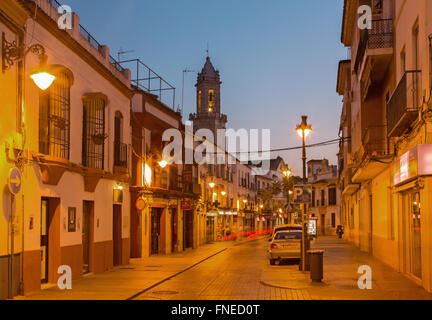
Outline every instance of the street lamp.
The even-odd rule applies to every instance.
[[[168,165],[168,162],[164,160],[162,160],[158,162],[159,166],[163,169]]]
[[[31,72],[30,77],[34,82],[41,90],[45,90],[49,88],[52,84],[56,77],[49,72],[47,68],[46,63],[48,58],[45,52],[45,48],[39,44],[35,44],[28,47],[24,46],[18,46],[15,41],[11,42],[7,41],[3,32],[2,34],[2,70],[3,74],[6,70],[9,70],[14,63],[24,61],[27,54],[31,52],[39,57],[39,67]]]
[[[288,178],[292,175],[292,170],[288,168],[288,166],[286,165],[283,172],[283,175]]]
[[[307,122],[307,116],[302,116],[302,122],[296,128],[297,133],[302,139],[302,150],[303,172],[303,185],[307,185],[306,170],[306,159],[307,161],[306,152],[306,138],[312,131],[312,127]],[[306,244],[307,240],[306,235],[307,228],[306,221],[306,202],[303,205],[303,212],[302,221],[303,225],[302,240],[302,254],[301,267],[302,271],[307,271],[306,262],[306,249],[307,251]]]
[[[212,190],[214,188],[216,184],[214,182],[210,182],[209,185],[209,186]]]

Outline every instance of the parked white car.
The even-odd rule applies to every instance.
[[[292,259],[301,260],[301,248],[302,230],[286,230],[284,231],[277,231],[271,241],[268,252],[268,255],[271,265],[275,265],[275,262],[283,260]]]

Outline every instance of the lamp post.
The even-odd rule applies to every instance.
[[[302,150],[303,172],[303,183],[304,187],[307,183],[306,170],[306,159],[307,161],[306,152],[306,138],[312,131],[312,127],[307,122],[307,116],[302,116],[302,122],[296,128],[297,133],[302,139]],[[301,266],[300,266],[302,271],[307,271],[306,254],[307,235],[306,234],[307,229],[306,218],[306,213],[307,207],[306,203],[303,203],[303,208],[302,223],[303,225],[301,253],[302,253]]]
[[[289,166],[285,165],[285,167],[283,173],[284,176],[287,181],[287,185],[289,185],[289,180],[292,175],[292,170],[287,167]],[[288,189],[287,194],[287,205],[291,204],[290,203],[290,194]],[[289,221],[290,223],[291,221],[291,215]]]
[[[24,61],[24,60],[28,53],[32,53],[39,57],[40,66],[31,72],[30,77],[38,87],[42,90],[48,89],[56,78],[56,77],[49,72],[46,65],[48,57],[45,52],[45,48],[39,44],[35,44],[28,47],[24,46],[19,46],[15,41],[11,42],[7,41],[3,32],[2,35],[2,71],[3,73],[11,68],[15,64],[13,63]]]

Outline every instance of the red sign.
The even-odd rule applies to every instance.
[[[194,209],[192,207],[192,201],[190,200],[184,200],[182,201],[181,202],[181,209],[184,210],[190,210]]]
[[[146,208],[147,204],[145,200],[141,197],[137,199],[135,204],[136,208],[138,211],[142,211]]]

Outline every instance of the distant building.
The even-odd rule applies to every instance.
[[[318,234],[325,235],[334,235],[337,226],[341,224],[340,211],[340,191],[337,185],[338,181],[337,166],[333,165],[329,165],[329,162],[326,158],[321,160],[310,160],[307,165],[308,175],[308,184],[313,185],[312,194],[312,204],[309,212],[314,216],[318,218]]]

